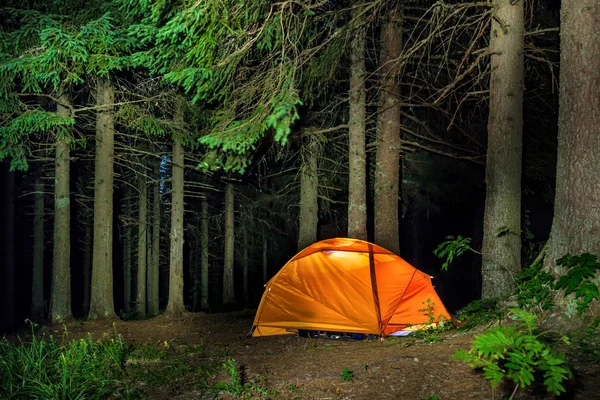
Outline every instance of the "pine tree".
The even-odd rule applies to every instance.
[[[513,289],[513,281],[521,268],[521,175],[524,71],[524,1],[496,0],[491,31],[491,53],[490,106],[488,128],[488,146],[486,162],[486,196],[484,220],[484,235],[482,249],[482,298],[493,298],[509,295]]]

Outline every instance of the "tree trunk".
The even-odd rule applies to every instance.
[[[243,303],[244,305],[248,304],[248,263],[249,265],[248,258],[249,257],[248,250],[248,240],[247,229],[244,224],[242,227],[242,243],[243,247],[242,252],[242,260],[243,282]]]
[[[397,254],[400,252],[399,243],[399,207],[400,175],[401,171],[400,156],[401,145],[400,134],[401,128],[400,119],[401,113],[399,75],[399,63],[397,59],[401,56],[402,44],[402,17],[400,8],[398,4],[390,11],[381,28],[381,51],[380,56],[381,88],[376,155],[376,167],[374,187],[374,239],[377,244]]]
[[[131,222],[132,208],[132,192],[130,187],[126,184],[125,195],[125,208],[124,213],[125,215],[123,253],[123,277],[124,299],[124,306],[125,312],[130,312],[132,303],[132,237],[133,239]]]
[[[366,112],[365,63],[365,42],[366,30],[361,28],[354,33],[351,44],[351,55],[349,105],[349,163],[348,206],[348,237],[367,240],[367,210],[366,187],[366,164],[365,141]]]
[[[301,178],[300,212],[299,219],[299,227],[298,252],[317,241],[318,218],[318,166],[319,144],[317,139],[312,135],[305,135],[303,137],[304,143],[302,147],[302,164],[300,168]]]
[[[3,251],[5,275],[6,304],[5,309],[7,322],[6,324],[9,328],[13,328],[16,321],[16,293],[15,288],[17,283],[15,279],[16,266],[15,257],[15,242],[16,196],[16,189],[15,178],[16,172],[7,170],[6,185],[4,189],[6,194],[6,208],[4,212],[6,217],[4,223],[4,238]]]
[[[482,298],[495,298],[509,295],[513,289],[513,282],[521,267],[521,178],[524,66],[523,56],[524,14],[524,1],[495,0],[495,17],[492,21],[490,48],[492,52],[491,60],[490,105],[488,125],[488,143],[486,165],[486,194],[484,218],[484,233],[482,247]]]
[[[166,311],[166,314],[172,317],[177,317],[183,315],[185,311],[184,304],[183,260],[184,228],[184,149],[182,144],[175,141],[173,147],[172,182],[172,196],[170,260],[169,291],[168,303]],[[177,117],[182,121],[184,117],[181,115]]]
[[[146,292],[147,282],[147,181],[145,176],[140,175],[138,179],[139,200],[138,203],[138,238],[137,261],[137,274],[136,307],[136,311],[140,314],[145,316],[147,313]]]
[[[108,80],[102,79],[98,81],[97,92],[97,105],[103,107],[97,111],[96,128],[96,146],[94,192],[94,224],[92,274],[89,319],[103,318],[115,318],[113,295],[112,249],[113,239],[113,204],[114,148],[114,88]]]
[[[263,231],[263,238],[262,259],[262,267],[263,283],[266,284],[268,276],[268,241],[267,236],[265,231]]]
[[[34,193],[34,227],[33,271],[32,278],[32,290],[31,315],[33,320],[39,322],[44,320],[45,313],[44,306],[44,261],[45,239],[45,201],[43,177],[43,166],[41,163],[35,170]]]
[[[600,99],[600,10],[596,0],[563,0],[561,12],[560,96],[556,188],[553,223],[551,230],[549,247],[545,262],[547,270],[556,275],[566,272],[556,265],[555,260],[567,254],[576,255],[589,252],[600,256],[600,146],[600,114],[598,110]],[[580,323],[573,300],[557,294],[554,311],[551,318],[558,329],[565,330],[576,329]]]
[[[226,186],[225,197],[225,244],[223,290],[223,304],[236,304],[234,286],[234,220],[234,190],[233,185],[228,183]]]
[[[83,243],[84,246],[83,253],[83,305],[82,310],[84,314],[89,314],[91,291],[91,279],[93,263],[93,213],[85,210],[84,234]]]
[[[72,317],[71,304],[70,271],[70,154],[68,138],[59,135],[56,140],[55,173],[55,199],[53,249],[53,261],[50,316],[51,323],[58,323],[62,320],[66,320]],[[70,110],[61,104],[68,104],[69,100],[68,95],[64,93],[60,95],[61,105],[57,103],[57,114],[61,117],[70,117]]]
[[[208,286],[209,284],[208,280],[209,258],[209,219],[208,199],[204,198],[203,197],[202,202],[201,238],[202,239],[201,250],[201,307],[206,310],[209,306]]]
[[[159,280],[160,258],[160,206],[161,202],[160,195],[160,184],[161,180],[160,169],[160,160],[155,160],[154,167],[154,174],[155,180],[153,188],[153,216],[152,221],[153,225],[152,234],[152,261],[150,266],[150,270],[148,274],[149,283],[148,304],[148,311],[149,315],[154,316],[159,313]]]

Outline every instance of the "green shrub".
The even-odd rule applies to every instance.
[[[350,381],[353,377],[353,372],[350,370],[346,368],[343,368],[341,372],[340,376],[343,381]]]
[[[31,342],[10,343],[4,339],[0,343],[0,398],[25,398],[80,399],[85,398],[96,399],[105,398],[109,395],[116,392],[119,385],[118,379],[124,374],[124,365],[129,350],[120,335],[111,338],[105,337],[99,341],[94,341],[90,335],[84,339],[70,341],[61,346],[51,337],[47,340],[39,339],[34,335]]]
[[[548,310],[552,308],[552,291],[554,287],[555,278],[550,274],[542,270],[543,264],[541,262],[523,269],[517,276],[515,284],[516,286],[516,295],[517,303],[520,308],[531,309],[538,308],[542,310]]]
[[[485,326],[504,318],[506,313],[506,310],[499,307],[497,299],[483,299],[481,300],[477,300],[464,307],[460,312],[458,319],[460,323],[460,328],[463,330],[469,330],[479,326]]]
[[[510,309],[510,317],[518,324],[509,326],[497,326],[475,337],[472,348],[468,351],[460,350],[454,355],[454,359],[469,363],[472,368],[481,368],[485,378],[489,380],[494,388],[505,378],[512,380],[516,385],[515,390],[519,387],[524,388],[533,385],[537,371],[543,375],[543,383],[547,390],[556,395],[565,391],[562,382],[572,377],[572,374],[566,363],[564,354],[553,350],[550,345],[542,340],[542,334],[538,334],[537,317],[532,313],[519,309]],[[568,338],[563,338],[566,343]]]

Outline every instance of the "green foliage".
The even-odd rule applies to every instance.
[[[71,341],[61,346],[52,337],[48,340],[39,339],[34,335],[31,342],[10,343],[4,339],[0,343],[0,398],[37,398],[76,399],[87,398],[96,399],[105,398],[117,392],[120,386],[118,379],[124,376],[124,366],[129,350],[120,335],[111,338],[105,337],[99,341],[95,341],[89,336],[84,339]]]
[[[571,338],[571,342],[575,346],[582,357],[591,361],[597,364],[600,364],[600,318],[595,318],[591,324],[580,331],[574,333]]]
[[[591,302],[600,297],[598,286],[594,281],[597,271],[600,270],[600,262],[598,262],[597,256],[589,253],[585,253],[578,256],[565,255],[556,261],[557,265],[567,268],[567,273],[559,278],[555,286],[556,289],[564,289],[566,295],[574,293],[577,300],[577,311],[579,315],[588,309]]]
[[[517,325],[505,326],[497,326],[475,337],[472,348],[468,351],[460,350],[454,355],[454,359],[469,363],[472,368],[482,368],[484,376],[495,387],[505,378],[512,380],[522,388],[528,387],[534,383],[536,372],[542,373],[543,383],[547,390],[556,395],[565,391],[563,382],[571,378],[572,374],[566,363],[564,354],[554,351],[550,345],[542,340],[542,335],[537,333],[537,317],[532,313],[519,309],[510,309],[510,318],[515,321]]]
[[[427,343],[434,343],[443,341],[445,333],[454,328],[451,320],[448,320],[445,316],[440,314],[436,317],[434,314],[435,304],[431,299],[427,299],[427,303],[423,302],[426,307],[418,311],[428,316],[428,320],[425,324],[430,326],[428,328],[415,331],[415,337]]]
[[[267,389],[260,386],[260,385],[245,381],[244,370],[237,365],[237,361],[233,359],[229,359],[221,366],[228,374],[230,378],[229,382],[225,383],[223,389],[227,392],[235,396],[243,398],[250,397],[254,394],[257,394],[266,399],[270,398],[277,393],[275,390]]]
[[[434,254],[439,258],[444,260],[442,267],[442,271],[447,271],[449,265],[453,262],[455,258],[463,254],[468,251],[478,253],[470,246],[471,238],[463,237],[460,235],[456,237],[452,236],[446,236],[447,240],[443,242],[434,250]]]
[[[346,368],[343,368],[341,372],[340,377],[343,381],[350,381],[353,377],[353,372],[350,370]]]
[[[498,307],[498,301],[494,299],[483,299],[479,300],[476,300],[465,307],[460,311],[458,319],[462,330],[469,330],[479,326],[485,326],[503,319],[506,311]]]
[[[436,394],[432,394],[432,395],[426,398],[421,399],[423,400],[440,400],[440,399]]]
[[[552,291],[554,287],[555,278],[550,274],[543,270],[543,263],[540,262],[523,269],[517,276],[515,281],[516,289],[516,296],[518,307],[528,309],[539,308],[542,310],[548,310],[552,308]]]

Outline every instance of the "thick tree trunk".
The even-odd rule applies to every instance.
[[[299,217],[299,226],[298,251],[300,251],[313,243],[317,241],[318,217],[318,159],[320,146],[316,138],[312,135],[303,135],[304,143],[302,147],[302,164],[300,168],[301,180],[300,210]]]
[[[366,164],[365,141],[366,120],[365,55],[365,39],[366,33],[365,29],[358,29],[353,36],[351,46],[350,88],[349,95],[349,163],[348,206],[348,237],[367,240],[367,210],[366,187]]]
[[[55,172],[55,199],[53,249],[53,260],[50,317],[51,323],[58,323],[62,320],[70,319],[72,315],[71,307],[70,270],[70,154],[68,138],[60,136],[56,139]],[[57,114],[62,117],[70,117],[69,108],[57,103]],[[60,97],[61,104],[69,104],[68,94],[63,93]]]
[[[114,88],[108,80],[103,79],[98,81],[97,92],[97,104],[102,107],[97,111],[96,128],[96,144],[94,194],[94,225],[92,274],[89,319],[103,318],[115,318],[113,295],[112,247],[113,241],[113,209],[114,143]]]
[[[132,214],[132,193],[131,189],[127,184],[125,191],[125,208],[124,213],[126,218],[124,227],[123,260],[123,278],[124,300],[124,308],[126,312],[130,312],[132,304],[132,238],[133,238],[131,222],[130,222]]]
[[[155,180],[153,188],[153,192],[152,245],[151,251],[152,259],[149,269],[148,277],[149,281],[148,291],[148,311],[149,315],[154,316],[159,313],[159,280],[160,258],[160,206],[161,202],[160,195],[160,184],[161,180],[160,171],[160,160],[155,160],[154,169],[154,174]]]
[[[491,36],[491,52],[490,107],[488,125],[488,143],[486,165],[486,193],[482,250],[482,298],[495,298],[509,295],[513,289],[513,281],[520,269],[521,239],[521,178],[524,66],[523,56],[524,14],[524,1],[495,0],[495,17],[492,21]]]
[[[600,113],[597,108],[600,103],[600,22],[600,9],[596,0],[563,0],[561,11],[560,100],[556,184],[553,225],[551,229],[550,241],[545,261],[547,270],[555,274],[565,273],[556,265],[555,260],[567,254],[578,255],[588,252],[600,256]],[[572,299],[557,294],[552,322],[561,330],[575,329],[581,321],[578,317]]]
[[[138,203],[138,246],[137,253],[136,306],[136,311],[143,316],[147,314],[146,292],[147,284],[147,198],[147,181],[145,176],[140,175],[138,179],[139,200]]]
[[[209,219],[208,201],[205,197],[202,201],[201,237],[202,244],[201,245],[201,307],[206,310],[209,306],[208,286],[209,284],[208,280],[209,258]]]
[[[225,197],[225,243],[223,289],[223,304],[235,304],[236,302],[234,286],[234,256],[235,252],[234,245],[235,232],[234,231],[234,190],[233,185],[228,183],[226,186]]]
[[[33,223],[34,235],[33,263],[32,286],[31,316],[33,320],[38,322],[43,321],[45,316],[44,303],[44,260],[45,238],[45,201],[43,177],[43,166],[41,163],[35,170],[34,193],[34,219]]]
[[[398,4],[388,13],[381,29],[381,47],[380,60],[381,88],[376,157],[374,212],[374,238],[376,243],[399,255],[399,230],[400,216],[399,212],[400,176],[401,171],[400,158],[401,143],[400,136],[401,126],[400,122],[401,110],[400,102],[399,65],[398,61],[402,48],[402,17],[400,7]]]
[[[172,195],[170,259],[169,291],[168,304],[166,310],[167,316],[176,317],[183,315],[185,311],[184,304],[183,260],[184,230],[184,146],[176,141],[173,146],[172,181]],[[184,119],[180,115],[178,118]]]
[[[4,211],[6,217],[4,223],[4,231],[3,258],[5,273],[4,290],[6,290],[6,298],[5,311],[7,320],[6,324],[10,329],[14,326],[16,319],[16,296],[15,288],[17,284],[15,274],[16,270],[15,253],[15,230],[16,210],[15,206],[16,196],[16,189],[15,178],[16,172],[12,171],[7,171],[5,190],[6,202],[6,208]]]

